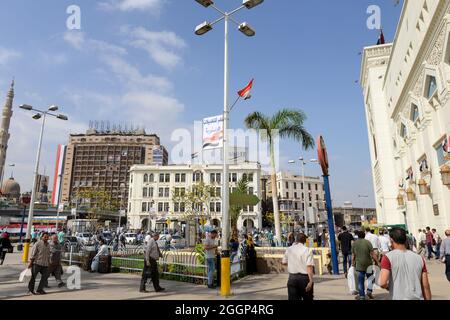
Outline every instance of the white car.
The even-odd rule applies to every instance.
[[[172,236],[170,243],[171,246],[178,249],[179,248],[185,248],[186,246],[186,240],[180,236]]]
[[[81,233],[76,233],[75,236],[81,244],[85,245],[89,245],[91,242],[92,235],[90,233],[86,232],[79,232]]]
[[[129,244],[136,244],[137,240],[137,234],[135,233],[125,233],[126,243]]]

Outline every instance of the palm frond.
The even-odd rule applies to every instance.
[[[307,118],[305,114],[302,110],[298,109],[286,109],[286,108],[278,111],[270,120],[270,127],[273,129],[280,129],[288,124],[296,124],[303,125],[303,124]]]
[[[244,121],[246,126],[248,129],[263,130],[270,130],[270,119],[265,115],[259,112],[254,112],[250,114],[249,114]]]
[[[294,124],[289,124],[285,126],[281,128],[280,128],[278,133],[281,139],[282,138],[291,138],[301,143],[303,147],[305,150],[312,149],[315,145],[314,139],[311,135],[302,125]]]

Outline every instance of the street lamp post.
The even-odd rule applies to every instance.
[[[365,199],[369,198],[368,197],[368,195],[358,195],[358,198],[363,198],[363,215],[365,219],[366,217],[366,206]]]
[[[151,215],[153,208],[154,210],[154,205],[155,201],[153,199],[150,203],[150,209],[149,207],[148,211],[149,209],[148,222],[147,231],[149,235],[151,231]]]
[[[309,233],[308,231],[307,214],[306,195],[304,191],[306,189],[305,176],[305,171],[304,167],[307,163],[302,156],[301,158],[300,156],[299,160],[301,164],[302,183],[303,185],[302,195],[303,194],[304,222],[305,234],[307,237]],[[310,161],[311,163],[315,163],[318,161],[315,159],[311,159]],[[295,164],[295,160],[291,160],[290,159],[289,164]]]
[[[40,133],[37,152],[36,159],[33,182],[31,195],[30,204],[27,227],[26,238],[24,242],[24,250],[22,258],[22,262],[26,263],[28,262],[29,248],[31,240],[31,232],[33,221],[35,199],[36,197],[36,192],[35,192],[39,167],[40,157],[45,124],[47,116],[52,116],[58,118],[58,119],[67,121],[68,117],[64,115],[60,114],[56,114],[52,113],[60,109],[56,106],[50,106],[47,111],[38,110],[29,105],[24,104],[19,106],[20,108],[28,111],[32,111],[36,112],[32,118],[36,120],[43,118]]]
[[[228,246],[228,242],[230,230],[229,205],[229,190],[228,165],[227,161],[228,155],[228,142],[229,104],[229,92],[228,88],[229,84],[229,50],[228,37],[229,21],[238,25],[238,30],[250,37],[255,35],[255,31],[251,28],[249,24],[244,22],[240,24],[234,20],[233,15],[244,8],[250,9],[262,3],[265,0],[244,0],[241,6],[229,12],[226,12],[216,7],[213,0],[195,0],[200,4],[206,8],[210,6],[222,16],[211,23],[206,21],[196,27],[195,32],[198,35],[202,35],[211,30],[214,25],[223,20],[225,24],[224,59],[224,100],[223,123],[223,167],[222,200],[223,219],[222,238],[221,282],[221,296],[230,296],[230,254]]]

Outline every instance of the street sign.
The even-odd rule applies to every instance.
[[[328,176],[328,171],[329,167],[328,156],[326,146],[324,140],[322,136],[318,136],[320,137],[317,139],[318,150],[318,154],[319,162],[320,164],[324,175]]]
[[[106,220],[105,222],[105,226],[108,227],[110,225],[111,221],[110,220]]]
[[[76,208],[72,208],[71,211],[71,215],[75,215],[74,216],[78,213],[77,212]]]
[[[58,207],[60,211],[64,210],[64,204],[60,203],[62,204],[58,204],[60,205]]]

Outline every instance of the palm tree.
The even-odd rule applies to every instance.
[[[305,129],[304,124],[306,117],[305,113],[301,110],[297,109],[281,109],[271,117],[258,112],[252,113],[246,117],[245,122],[246,127],[250,129],[263,130],[263,134],[261,135],[261,139],[267,140],[270,148],[271,176],[272,200],[273,200],[274,214],[275,232],[278,243],[281,243],[281,234],[280,217],[278,199],[277,181],[276,174],[276,163],[274,151],[274,143],[277,137],[281,138],[291,138],[301,143],[304,150],[306,150],[314,147],[314,140],[310,133]]]

